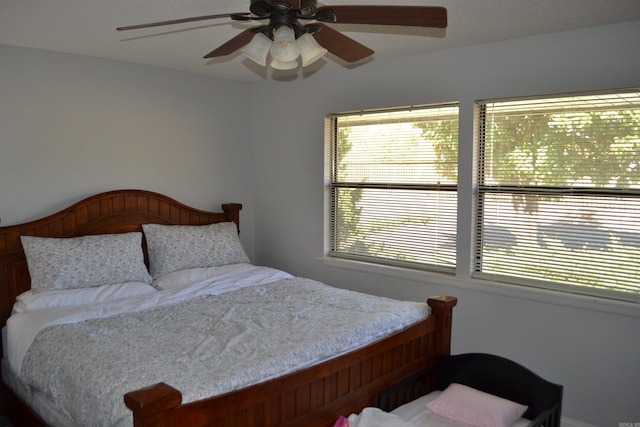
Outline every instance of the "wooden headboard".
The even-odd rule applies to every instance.
[[[12,226],[0,227],[0,325],[5,325],[17,296],[30,289],[30,278],[25,256],[20,239],[20,235],[67,238],[85,235],[111,234],[135,231],[143,231],[141,225],[149,223],[182,225],[203,225],[212,223],[232,221],[236,223],[239,230],[239,215],[242,205],[237,203],[222,204],[222,212],[208,212],[192,208],[161,194],[142,190],[117,190],[95,195],[85,199],[59,212],[38,220]],[[147,263],[146,243],[143,238],[143,249]]]

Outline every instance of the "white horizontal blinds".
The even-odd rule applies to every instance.
[[[334,141],[332,185],[332,240],[331,255],[398,265],[423,266],[453,270],[455,266],[458,110],[455,104],[334,115]]]
[[[484,120],[484,131],[480,136],[476,276],[556,288],[567,288],[574,292],[640,301],[640,91],[627,91],[517,100],[480,102],[478,120]]]

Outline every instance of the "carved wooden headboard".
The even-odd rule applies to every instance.
[[[237,203],[222,204],[222,212],[209,212],[192,208],[161,194],[142,190],[117,190],[95,195],[85,199],[59,212],[38,220],[12,226],[0,227],[0,325],[5,325],[17,296],[30,289],[30,278],[25,256],[20,239],[21,235],[70,238],[84,235],[109,234],[136,231],[142,231],[141,225],[151,223],[181,225],[203,225],[213,223],[231,221],[235,222],[239,229],[239,215],[242,205]],[[147,264],[146,243],[143,238],[143,248]]]

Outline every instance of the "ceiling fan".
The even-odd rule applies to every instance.
[[[193,17],[116,28],[121,31],[223,18],[239,21],[268,20],[267,24],[246,29],[236,36],[204,56],[204,58],[222,57],[241,49],[248,58],[263,66],[267,67],[267,56],[271,55],[271,68],[285,70],[297,68],[299,57],[304,68],[329,52],[349,63],[356,62],[373,55],[374,51],[327,25],[333,23],[447,28],[447,12],[444,7],[426,6],[381,6],[365,5],[317,6],[317,0],[251,0],[250,13],[231,13]]]

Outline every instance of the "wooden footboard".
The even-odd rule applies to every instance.
[[[437,354],[450,354],[450,343],[452,310],[458,301],[452,297],[438,297],[427,300],[433,312],[430,317],[415,325],[366,347],[307,369],[241,390],[216,397],[183,404],[180,392],[169,385],[162,383],[124,395],[125,404],[133,411],[134,427],[168,427],[241,426],[245,427],[290,426],[320,427],[331,426],[338,416],[358,412],[365,406],[375,406],[379,392],[420,373],[430,373],[434,368]],[[432,378],[427,374],[428,388],[433,389]]]

